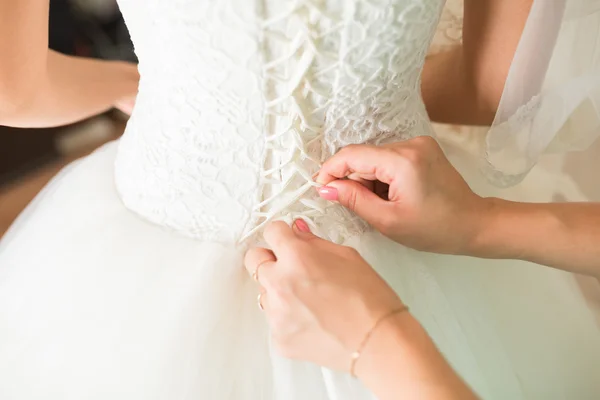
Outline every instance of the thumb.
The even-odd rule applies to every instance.
[[[324,198],[328,200],[336,201],[345,207],[353,211],[359,216],[371,224],[375,226],[385,213],[384,209],[387,208],[388,203],[363,185],[353,180],[338,180],[330,183],[326,186],[319,189],[319,194]]]

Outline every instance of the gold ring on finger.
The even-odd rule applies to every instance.
[[[268,262],[272,261],[270,260],[265,260],[258,265],[252,274],[252,279],[258,283],[259,281],[259,275],[258,275],[260,267]]]

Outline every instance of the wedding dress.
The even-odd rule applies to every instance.
[[[137,103],[123,138],[72,164],[57,176],[22,215],[0,244],[0,399],[135,399],[296,400],[373,399],[369,392],[350,376],[306,363],[283,359],[270,347],[268,329],[256,302],[257,288],[241,265],[246,248],[261,243],[261,230],[270,220],[303,218],[321,237],[356,247],[398,292],[454,367],[484,399],[597,399],[600,395],[600,307],[592,296],[600,292],[595,281],[519,261],[496,261],[418,253],[383,238],[352,213],[317,198],[312,177],[324,160],[349,143],[389,143],[420,135],[437,135],[454,163],[478,193],[529,201],[593,199],[568,172],[564,156],[546,157],[519,183],[548,146],[532,140],[514,141],[509,153],[499,151],[498,139],[536,131],[536,117],[549,110],[544,94],[553,73],[551,62],[544,85],[515,112],[497,120],[488,135],[465,132],[452,138],[455,128],[433,129],[420,96],[420,72],[435,34],[461,40],[443,0],[119,0],[140,61],[141,78]],[[586,96],[579,96],[563,120],[586,112],[592,125],[597,95],[588,79]],[[483,179],[474,137],[488,137],[484,171],[490,179],[515,186],[503,191]],[[599,8],[590,7],[576,22],[598,18]],[[600,52],[587,49],[597,66]],[[516,162],[525,153],[531,163]],[[558,138],[559,130],[543,130]],[[537,152],[526,146],[537,142]],[[505,170],[519,164],[521,171]]]

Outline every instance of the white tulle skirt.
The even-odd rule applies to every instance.
[[[268,328],[256,304],[257,288],[242,267],[242,249],[192,240],[148,223],[127,210],[120,201],[113,183],[113,164],[116,148],[115,142],[63,170],[24,213],[0,244],[0,400],[48,399],[109,399],[304,400],[373,399],[359,383],[345,374],[334,373],[307,363],[288,361],[277,356],[270,347]],[[372,233],[351,241],[401,295],[453,365],[485,399],[596,399],[600,397],[600,337],[598,305],[592,296],[600,292],[596,281],[522,262],[485,260],[418,253]],[[540,166],[526,182],[507,194],[514,197],[544,193],[543,188],[558,184],[564,177],[548,174]],[[574,197],[585,195],[574,184],[567,183]]]

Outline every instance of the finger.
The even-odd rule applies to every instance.
[[[295,234],[291,227],[286,224],[287,223],[281,221],[277,221],[270,224],[265,228],[264,234],[264,238],[267,243],[273,250],[275,257],[277,257],[277,253],[284,250],[298,239]]]
[[[262,248],[253,248],[248,251],[245,256],[244,264],[249,274],[252,276],[256,273],[257,280],[261,281],[260,280],[260,270],[263,270],[265,266],[276,263],[276,258],[272,251]]]
[[[319,194],[327,200],[336,201],[345,207],[353,211],[359,216],[377,228],[381,223],[382,219],[390,217],[390,213],[391,203],[381,198],[376,194],[357,182],[346,180],[337,180],[324,187],[319,190]]]
[[[346,177],[350,175],[371,181],[377,180],[389,184],[392,182],[397,163],[401,156],[396,152],[388,148],[363,145],[349,146],[343,149],[324,163],[315,182],[326,185],[332,182]]]
[[[347,179],[357,182],[364,186],[368,189],[372,191],[374,191],[375,184],[377,181],[368,180],[362,177],[360,174],[353,172],[347,176]]]

